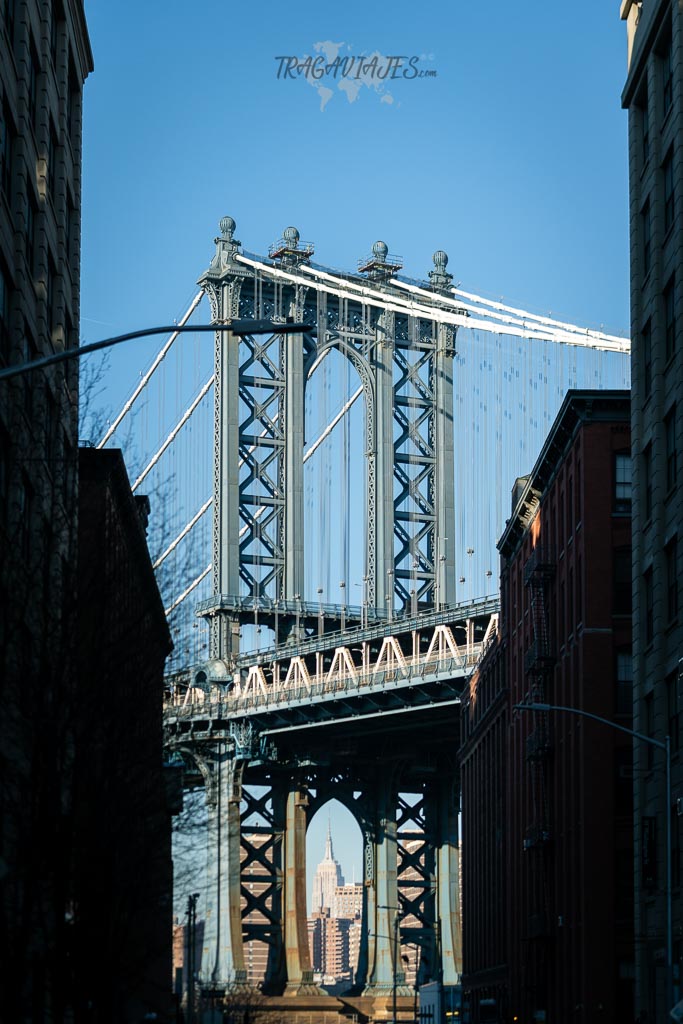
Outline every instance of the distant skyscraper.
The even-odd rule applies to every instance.
[[[334,859],[330,826],[328,822],[328,829],[324,857],[317,868],[313,883],[312,912],[318,912],[324,909],[332,910],[335,904],[335,890],[344,885],[344,880],[339,863]]]

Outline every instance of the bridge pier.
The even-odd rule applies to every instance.
[[[410,989],[405,986],[405,976],[400,957],[400,910],[398,886],[397,823],[396,809],[398,796],[395,786],[395,766],[383,765],[375,785],[375,805],[374,826],[366,846],[365,883],[367,892],[368,916],[371,926],[368,936],[368,978],[363,993],[388,1006],[400,995],[411,995]]]
[[[459,798],[459,784],[450,779],[440,783],[437,794],[438,818],[438,832],[436,842],[437,870],[437,918],[439,931],[437,957],[440,961],[441,978],[443,985],[453,985],[458,982],[462,969],[462,942],[459,883],[459,835],[458,824]]]
[[[205,932],[201,959],[200,980],[215,989],[223,989],[232,984],[246,984],[247,978],[244,959],[240,897],[240,807],[242,762],[236,762],[226,741],[218,741],[213,745],[212,753],[199,765],[205,780],[208,815],[208,863]]]
[[[287,793],[285,844],[284,908],[284,933],[287,981],[285,995],[321,995],[320,990],[314,983],[308,940],[306,885],[306,864],[307,794],[297,786]]]

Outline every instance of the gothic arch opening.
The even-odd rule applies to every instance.
[[[363,580],[366,573],[364,536],[367,528],[367,505],[365,423],[365,398],[357,393],[362,383],[357,370],[348,357],[336,348],[330,348],[321,358],[306,386],[305,407],[306,431],[304,481],[304,518],[306,543],[305,600],[319,603],[323,612],[325,605],[361,606],[365,596]],[[334,421],[334,426],[314,451],[313,446],[325,433]]]
[[[316,982],[332,995],[347,992],[355,983],[362,928],[363,879],[362,874],[362,837],[360,828],[350,811],[338,801],[333,799],[324,804],[315,814],[308,826],[306,844],[308,929],[311,960]]]

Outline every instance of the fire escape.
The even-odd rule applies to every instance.
[[[524,849],[529,852],[533,883],[534,901],[530,906],[527,933],[529,940],[540,940],[542,945],[549,934],[549,874],[547,868],[547,855],[552,839],[548,801],[547,770],[551,747],[547,712],[534,713],[534,726],[526,741],[526,759],[529,769],[533,811],[531,820],[525,832]],[[532,626],[532,641],[525,655],[524,667],[527,684],[528,699],[534,702],[543,703],[549,700],[548,690],[556,661],[552,648],[548,612],[549,590],[555,571],[555,564],[549,549],[539,545],[534,548],[524,567],[524,585],[528,590],[530,615]]]

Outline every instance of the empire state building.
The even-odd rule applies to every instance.
[[[335,891],[337,887],[344,885],[344,880],[339,863],[334,859],[330,826],[328,822],[328,827],[324,859],[319,863],[314,877],[313,888],[312,908],[313,912],[319,912],[326,909],[332,911],[335,905]]]

